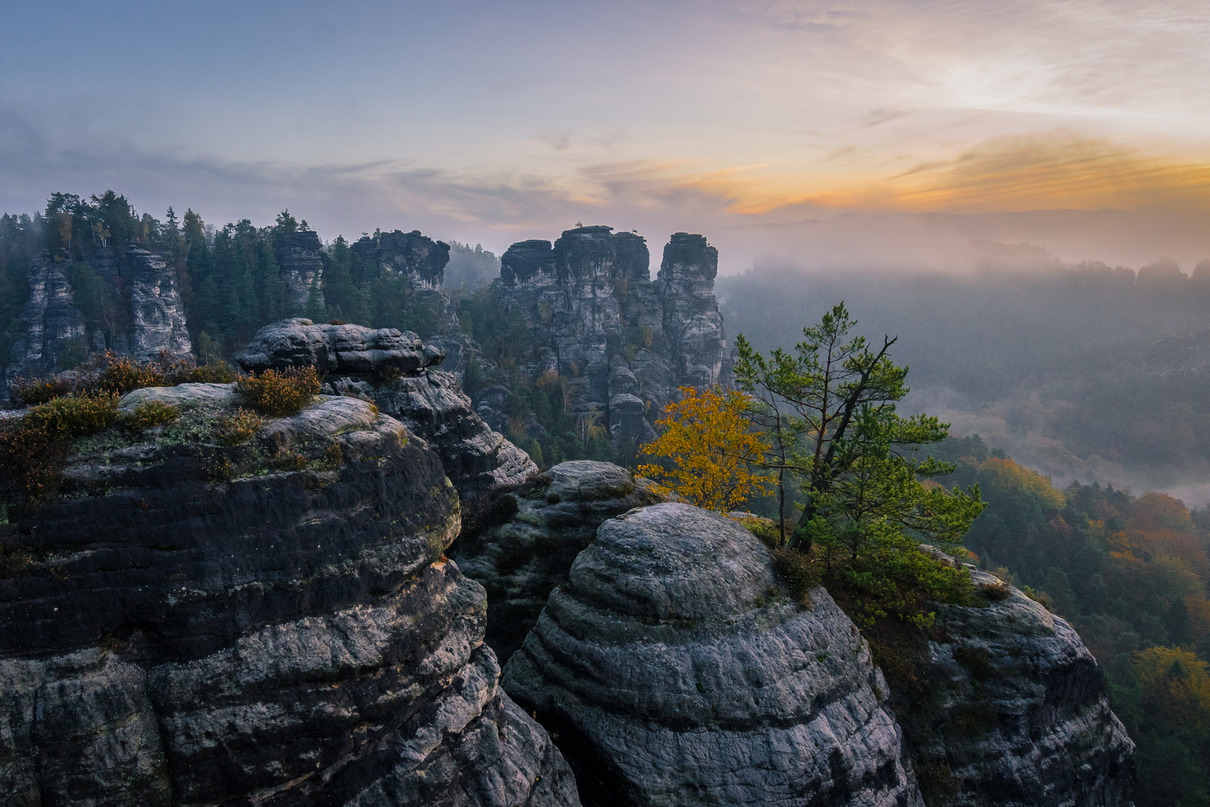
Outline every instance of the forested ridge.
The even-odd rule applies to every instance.
[[[248,218],[216,227],[188,208],[182,215],[170,207],[162,219],[136,211],[122,195],[110,191],[85,198],[74,194],[54,193],[43,212],[0,215],[0,354],[6,362],[28,293],[29,261],[44,252],[65,265],[89,331],[118,332],[129,325],[129,296],[120,271],[104,278],[95,268],[97,253],[112,251],[120,265],[125,244],[133,241],[162,255],[174,269],[191,337],[200,358],[229,357],[239,350],[262,325],[289,315],[276,247],[281,236],[308,230],[308,223],[283,210],[272,225],[257,227]],[[326,246],[322,282],[303,313],[317,320],[338,319],[375,326],[406,328],[427,336],[446,331],[450,324],[440,317],[438,295],[424,293],[402,276],[383,271],[379,265],[362,257],[342,235]],[[498,272],[496,257],[483,249],[453,242],[446,286],[455,289],[480,286]],[[363,240],[375,241],[381,233],[363,234]],[[74,358],[84,361],[84,346]]]

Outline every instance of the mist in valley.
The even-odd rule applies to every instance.
[[[1066,262],[1036,245],[967,241],[964,263],[928,268],[928,257],[917,254],[916,268],[897,272],[881,261],[863,269],[853,260],[762,260],[746,273],[718,278],[718,291],[729,336],[742,333],[760,350],[792,346],[835,303],[843,300],[859,322],[858,330],[872,340],[897,335],[892,360],[910,368],[904,409],[939,415],[957,436],[978,435],[989,445],[1051,477],[1055,485],[1098,482],[1139,494],[1150,490],[1169,493],[1200,509],[1210,500],[1210,339],[1210,262],[1183,266],[1169,258],[1136,267]]]

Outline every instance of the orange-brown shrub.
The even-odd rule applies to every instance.
[[[149,400],[140,404],[130,413],[122,418],[123,425],[128,429],[135,432],[141,432],[153,427],[173,422],[179,418],[181,413],[179,407],[156,400]]]
[[[241,377],[236,380],[237,389],[242,393],[252,408],[263,414],[271,416],[285,416],[294,414],[307,405],[320,390],[321,382],[316,366],[286,368],[281,371],[270,369],[257,374]]]

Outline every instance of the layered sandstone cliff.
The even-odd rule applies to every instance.
[[[371,399],[383,412],[398,418],[432,445],[461,496],[470,500],[494,485],[518,483],[538,469],[526,454],[493,430],[476,415],[454,376],[436,369],[444,359],[443,350],[421,341],[417,334],[390,329],[372,329],[355,325],[323,325],[304,319],[285,320],[262,328],[237,360],[249,372],[312,365],[326,374],[329,391]]]
[[[268,420],[242,439],[224,425],[240,398],[226,385],[186,385],[132,392],[121,404],[125,411],[151,399],[181,406],[181,419],[137,436],[116,429],[78,445],[65,470],[64,493],[6,526],[0,535],[5,561],[0,578],[0,788],[8,804],[519,805],[578,804],[572,776],[545,732],[498,690],[496,656],[482,643],[486,605],[481,587],[463,577],[442,552],[459,530],[459,502],[436,454],[404,425],[354,397],[322,397],[294,417]]]
[[[609,226],[589,226],[566,231],[553,243],[536,239],[515,244],[501,257],[502,298],[506,306],[523,314],[537,346],[537,356],[521,359],[532,378],[551,371],[568,380],[568,414],[580,422],[601,423],[616,443],[640,444],[654,437],[652,422],[680,385],[708,386],[724,378],[725,336],[712,286],[717,272],[717,252],[702,236],[676,233],[665,248],[657,279],[650,278],[650,256],[644,239],[632,233],[613,233]]]

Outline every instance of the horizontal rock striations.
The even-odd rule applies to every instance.
[[[318,325],[304,318],[280,321],[261,329],[237,360],[249,372],[313,364],[328,375],[328,388],[335,393],[357,395],[373,401],[385,413],[398,418],[431,444],[440,457],[446,473],[464,498],[474,498],[495,484],[516,484],[537,470],[529,456],[492,429],[476,415],[454,376],[436,369],[444,357],[440,351],[423,343],[415,334],[394,329],[372,329],[355,325]]]
[[[435,455],[399,423],[356,398],[323,398],[294,417],[269,421],[236,446],[222,420],[238,399],[228,386],[195,384],[191,390],[138,390],[122,407],[157,398],[183,406],[181,419],[136,438],[108,432],[82,446],[67,466],[64,495],[21,517],[1,534],[5,564],[0,579],[0,787],[8,804],[273,805],[577,805],[571,774],[543,730],[498,690],[496,657],[482,643],[486,607],[482,590],[442,556],[459,527],[458,500]]]
[[[1133,803],[1133,745],[1107,701],[1101,668],[1073,629],[1063,619],[991,575],[971,569],[976,587],[988,600],[984,606],[938,606],[936,638],[927,642],[916,663],[916,676],[923,684],[919,693],[896,693],[900,721],[909,739],[922,784],[931,783],[930,805],[1017,807],[1120,807]]]
[[[594,540],[599,524],[632,508],[654,504],[662,500],[647,480],[634,478],[626,469],[607,463],[583,460],[562,463],[518,486],[499,487],[477,502],[464,518],[463,532],[450,552],[464,574],[485,586],[489,602],[486,640],[503,664],[517,650],[536,621],[551,591],[567,582],[568,573],[576,556]]]
[[[717,252],[701,235],[675,234],[666,248],[657,279],[650,278],[650,257],[644,238],[631,233],[613,233],[609,226],[588,226],[566,231],[554,243],[534,239],[515,244],[501,257],[502,298],[506,306],[523,314],[537,346],[537,355],[525,365],[533,378],[552,370],[568,380],[568,411],[579,423],[604,426],[616,444],[638,445],[654,437],[652,421],[681,385],[716,384],[724,374],[725,338],[712,283],[717,272]]]
[[[505,667],[504,688],[557,734],[561,749],[575,768],[585,803],[621,805],[922,805],[904,757],[899,729],[881,699],[886,687],[859,632],[822,589],[814,589],[809,610],[780,590],[768,551],[753,536],[730,520],[681,504],[657,504],[604,522],[594,543],[575,560],[567,586],[554,590],[533,632]]]

